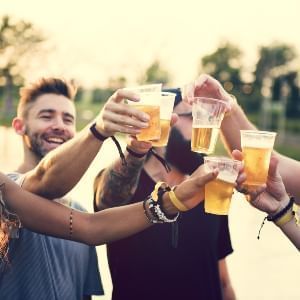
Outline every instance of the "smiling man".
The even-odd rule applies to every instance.
[[[0,291],[1,299],[11,300],[60,299],[72,300],[91,299],[91,295],[102,295],[103,291],[100,278],[95,247],[88,246],[80,243],[60,239],[35,233],[24,228],[20,232],[20,238],[10,241],[9,262],[9,267],[0,279]],[[22,135],[24,152],[23,161],[14,173],[7,175],[21,185],[25,186],[28,178],[23,175],[36,168],[42,159],[50,152],[74,137],[76,115],[74,102],[75,88],[63,80],[54,78],[46,78],[37,81],[21,90],[17,116],[13,121],[13,126],[17,134]],[[66,199],[56,199],[56,200],[74,208],[83,210],[76,202]],[[54,160],[50,160],[48,164],[54,164]]]

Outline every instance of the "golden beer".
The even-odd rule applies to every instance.
[[[215,147],[217,140],[219,132],[219,128],[215,127],[193,127],[192,130],[191,149],[192,151],[201,153],[210,154],[214,152]]]
[[[133,105],[136,109],[140,110],[146,113],[150,116],[149,124],[150,125],[146,128],[141,129],[141,133],[137,135],[136,136],[137,140],[140,141],[147,141],[159,139],[161,134],[160,123],[160,107],[158,106],[144,105]]]
[[[267,180],[269,166],[272,148],[247,147],[246,147],[243,147],[242,150],[244,158],[245,174],[246,172],[247,178],[245,184],[247,186],[255,186],[264,184]]]
[[[223,180],[218,178],[214,180],[209,182],[205,186],[205,200],[204,204],[205,212],[220,215],[227,215],[229,210],[231,198],[232,198],[234,187],[234,183]]]
[[[160,121],[161,135],[159,140],[154,140],[152,141],[152,145],[155,147],[161,147],[166,146],[168,141],[170,130],[170,120],[163,120],[161,119]]]

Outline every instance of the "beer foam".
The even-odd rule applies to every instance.
[[[272,141],[267,140],[267,141],[262,139],[259,139],[255,140],[247,140],[246,142],[244,141],[241,142],[242,146],[242,147],[249,148],[269,149],[272,149],[274,144],[274,142]]]

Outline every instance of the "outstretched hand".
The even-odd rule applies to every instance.
[[[209,75],[205,74],[201,74],[195,81],[187,84],[183,88],[183,100],[192,105],[193,97],[207,97],[222,100],[228,103],[228,111],[236,100],[228,93],[225,90],[220,83],[220,82],[215,79]]]
[[[139,102],[139,97],[132,92],[121,89],[115,92],[107,101],[105,104],[96,120],[96,126],[98,131],[105,136],[112,136],[117,132],[134,135],[139,134],[142,128],[148,128],[149,115],[129,105],[125,104],[123,100],[127,99],[134,102]]]
[[[281,177],[278,170],[278,161],[276,157],[271,157],[269,168],[268,176],[266,184],[255,188],[252,188],[247,191],[243,190],[243,184],[246,179],[246,175],[242,170],[238,177],[237,181],[238,185],[237,189],[242,192],[244,191],[247,193],[247,197],[250,203],[256,208],[269,214],[274,214],[279,211],[286,206],[289,198],[286,191]],[[243,156],[239,150],[235,150],[231,153],[235,159],[242,160]]]
[[[204,190],[205,184],[214,179],[218,176],[218,171],[217,169],[212,172],[207,172],[204,165],[200,165],[193,174],[180,184],[176,187],[175,194],[187,208],[190,209],[194,207],[204,200]]]

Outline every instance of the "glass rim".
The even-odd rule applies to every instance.
[[[260,135],[275,136],[277,135],[277,132],[269,131],[252,130],[251,130],[240,130],[241,135],[243,133],[247,134],[247,133],[251,134]]]
[[[194,100],[199,100],[197,99],[202,100],[200,99],[208,100],[213,102],[217,102],[222,104],[226,106],[230,105],[229,104],[229,103],[223,100],[209,97],[191,97],[192,102],[193,101],[192,103],[194,103]]]
[[[204,158],[204,162],[210,162],[208,161],[217,162],[228,162],[235,163],[239,165],[242,165],[243,163],[242,161],[233,159],[229,157],[223,156],[205,156]]]
[[[176,93],[171,92],[167,92],[161,91],[161,96],[175,96],[176,98]]]

